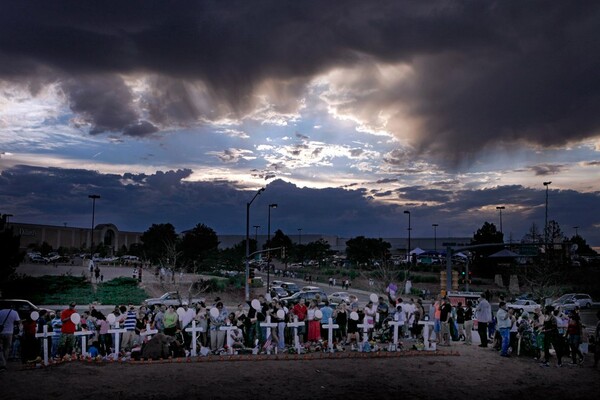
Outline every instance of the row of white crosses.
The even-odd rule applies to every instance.
[[[43,339],[43,361],[45,366],[49,365],[49,359],[48,338],[55,336],[61,335],[61,332],[48,332],[48,326],[45,324],[41,333],[36,333],[35,337]],[[94,331],[82,330],[74,333],[75,336],[82,336],[82,356],[87,356],[87,335],[93,335]],[[75,325],[79,324],[81,320],[81,316],[77,313],[73,313],[70,318]],[[33,311],[30,315],[30,317],[33,321],[37,321],[39,318],[39,314],[37,311]]]

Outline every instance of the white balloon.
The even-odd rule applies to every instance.
[[[378,297],[375,293],[371,294],[369,298],[370,298],[370,300],[374,303],[378,302]]]
[[[268,293],[266,293],[265,296],[265,298],[267,302],[271,302],[272,300],[272,298],[270,294]]]
[[[350,318],[355,321],[357,321],[359,318],[359,316],[357,312],[354,311],[350,313]]]
[[[315,318],[317,319],[321,319],[323,316],[323,314],[321,310],[316,310],[315,313]]]
[[[115,315],[111,313],[112,314],[108,314],[107,318],[106,316],[108,322],[111,324],[114,324],[116,320],[116,316]]]
[[[215,307],[214,307],[210,309],[210,316],[214,318],[216,318],[218,317],[220,313],[218,309]]]
[[[179,317],[182,317],[185,313],[185,309],[184,311],[183,307],[178,307],[176,311],[176,313],[177,313]]]
[[[79,324],[81,320],[81,316],[77,313],[73,313],[70,318],[73,323],[75,324]]]
[[[276,314],[279,319],[283,319],[285,317],[285,313],[284,310],[280,309],[281,310],[278,310]]]
[[[32,311],[30,315],[31,320],[36,321],[39,317],[39,313],[36,311]]]
[[[255,299],[253,299],[251,303],[251,306],[257,311],[261,311],[261,305],[259,300]]]

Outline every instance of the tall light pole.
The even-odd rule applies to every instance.
[[[500,229],[500,232],[503,233],[502,216],[502,210],[506,209],[505,208],[505,206],[497,206],[496,209],[499,210]]]
[[[268,228],[267,249],[271,248],[270,238],[271,216],[271,209],[273,208],[277,208],[277,204],[275,203],[271,203],[273,204],[269,204],[268,211]],[[270,280],[270,274],[271,264],[270,266],[271,258],[270,251],[268,251],[267,254],[268,255],[267,260],[267,291],[269,290]]]
[[[258,230],[260,227],[260,225],[255,225],[253,226],[255,229],[255,240],[258,246],[257,237]]]
[[[578,230],[579,226],[575,226],[573,227],[575,230],[575,237],[578,237]]]
[[[545,217],[544,242],[544,246],[546,254],[546,259],[548,259],[548,197],[549,185],[553,182],[549,181],[546,181],[548,182],[543,182],[543,184],[546,188],[545,207]]]
[[[9,224],[9,218],[14,216],[12,215],[14,214],[4,214],[4,217],[6,217],[6,225],[8,228]]]
[[[436,223],[435,223],[431,225],[434,229],[434,250],[437,254],[437,227],[440,226]]]
[[[408,242],[407,257],[410,259],[408,260],[410,263],[411,240],[411,229],[412,231],[411,224],[411,215],[410,211],[406,210],[405,209],[404,214],[408,214]]]
[[[245,267],[245,300],[248,301],[250,300],[249,276],[249,253],[250,255],[249,246],[249,240],[250,218],[250,207],[252,203],[260,193],[266,189],[261,187],[254,196],[251,201],[246,203],[246,236]]]
[[[90,239],[91,242],[90,247],[90,263],[92,262],[93,258],[94,233],[95,217],[95,205],[96,199],[100,199],[102,197],[101,196],[93,194],[94,195],[88,195],[88,198],[92,199],[93,204],[92,213],[92,219]]]
[[[299,232],[298,236],[299,240],[299,245],[301,245],[302,244],[301,239],[302,241],[301,231],[302,233],[302,228],[298,228],[298,232]]]

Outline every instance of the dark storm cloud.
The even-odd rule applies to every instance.
[[[280,97],[281,104],[288,104],[285,97],[300,93],[302,83],[335,66],[352,66],[369,61],[410,65],[414,75],[408,84],[392,88],[383,98],[364,98],[376,112],[402,102],[409,116],[419,121],[419,133],[411,139],[417,150],[453,165],[474,161],[475,154],[496,144],[531,142],[544,146],[556,146],[598,135],[600,124],[600,37],[597,30],[600,19],[600,3],[589,1],[470,1],[462,2],[362,1],[326,2],[314,0],[301,2],[276,0],[256,2],[232,0],[208,2],[181,2],[113,1],[93,2],[3,1],[0,16],[0,77],[29,84],[33,91],[45,80],[63,82],[73,109],[93,124],[92,132],[118,130],[137,136],[154,131],[153,127],[165,123],[183,123],[230,112],[245,113],[255,105],[252,93],[266,78],[294,81],[293,88]],[[131,94],[114,80],[105,88],[115,94],[99,94],[99,88],[88,77],[149,72],[156,77],[151,98],[143,99],[151,119],[144,122],[133,111]],[[209,102],[194,102],[186,86],[201,82]],[[389,128],[393,130],[399,121],[390,120]]]
[[[555,175],[562,171],[565,167],[564,165],[552,164],[541,164],[543,165],[538,165],[529,167],[535,174],[536,176],[540,176]]]
[[[69,98],[71,109],[92,126],[89,133],[94,134],[105,132],[122,131],[125,135],[136,136],[143,136],[158,131],[156,127],[148,121],[138,121],[138,116],[132,104],[133,98],[130,90],[121,77],[113,75],[96,75],[69,79],[64,81],[61,86]]]

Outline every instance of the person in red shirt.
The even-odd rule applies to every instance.
[[[63,310],[60,317],[62,322],[61,333],[61,338],[59,346],[59,353],[61,357],[72,353],[74,348],[75,342],[74,331],[75,333],[76,328],[75,324],[71,321],[71,316],[76,313],[75,308],[76,304],[75,302],[71,302],[68,309]]]
[[[298,303],[293,307],[292,311],[294,315],[298,317],[298,321],[305,321],[308,311],[308,309],[305,303],[305,299],[300,299],[299,303]],[[304,327],[299,327],[298,330],[298,334],[300,343],[303,343],[304,332],[306,328],[306,324]]]

